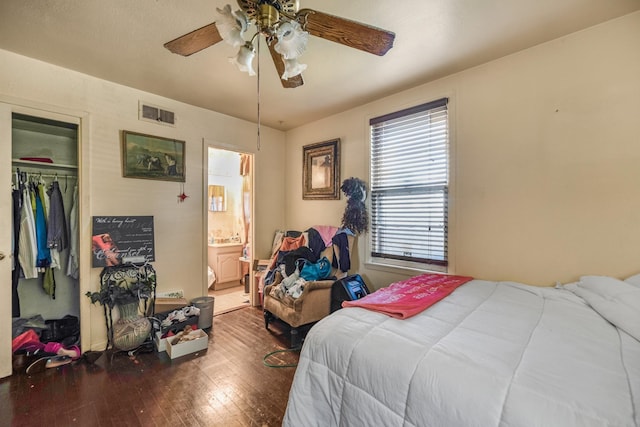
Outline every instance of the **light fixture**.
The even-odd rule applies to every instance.
[[[241,71],[256,75],[253,69],[252,63],[256,50],[254,44],[260,35],[264,36],[268,46],[272,46],[275,51],[280,54],[284,67],[284,72],[280,75],[281,79],[286,80],[299,75],[306,69],[306,65],[298,63],[298,58],[305,52],[309,35],[296,20],[296,14],[299,8],[298,1],[261,1],[252,8],[247,8],[249,15],[242,10],[232,11],[228,4],[222,9],[217,8],[218,16],[216,25],[223,40],[234,47],[240,47],[235,57],[230,58],[230,62],[236,64]],[[256,27],[256,32],[249,41],[245,41],[243,36],[251,24]]]
[[[298,22],[294,21],[288,21],[279,26],[276,33],[278,40],[274,47],[276,51],[282,55],[286,59],[295,59],[305,52],[309,34],[303,30]]]
[[[174,39],[164,44],[167,49],[174,53],[184,56],[189,56],[218,43],[224,41],[241,50],[232,61],[249,73],[252,71],[250,51],[256,51],[255,55],[259,55],[260,35],[264,36],[268,48],[279,76],[283,88],[297,88],[304,84],[301,74],[307,67],[298,62],[299,57],[305,52],[309,35],[317,37],[382,57],[392,47],[396,35],[392,32],[344,18],[308,8],[300,9],[299,0],[236,0],[240,10],[232,11],[230,4],[217,11],[216,21]],[[257,29],[249,41],[245,41],[245,33],[252,24]]]
[[[268,45],[281,55],[284,70],[280,76],[281,80],[287,80],[300,75],[308,66],[299,63],[297,58],[305,52],[309,35],[296,20],[295,16],[299,8],[298,1],[291,1],[285,2],[264,0],[255,4],[253,8],[245,6],[251,17],[241,10],[232,11],[229,3],[222,9],[216,8],[219,16],[216,25],[221,38],[230,45],[240,48],[235,56],[228,59],[235,64],[241,72],[246,72],[251,76],[257,76],[257,149],[260,150],[261,135],[260,104],[260,66],[258,61],[257,74],[252,67],[253,60],[260,48],[260,35],[264,36]],[[256,27],[256,32],[249,41],[245,41],[243,37],[250,23]]]
[[[218,31],[223,39],[228,43],[235,47],[241,46],[245,44],[243,36],[249,25],[247,17],[242,13],[237,13],[240,11],[232,12],[231,7],[228,3],[223,9],[216,8],[220,18],[216,21]]]
[[[235,57],[229,58],[230,62],[235,64],[240,71],[247,72],[251,76],[257,75],[253,69],[252,62],[255,55],[255,50],[252,42],[247,42],[240,47],[236,56]]]
[[[296,57],[291,59],[283,59],[285,67],[284,73],[280,76],[283,80],[287,80],[302,73],[308,66],[305,64],[299,64]]]
[[[232,11],[231,6],[227,5],[221,9],[217,8],[218,15],[216,21],[174,39],[163,45],[173,53],[189,56],[223,40],[238,49],[236,56],[229,58],[240,70],[257,76],[257,103],[258,151],[260,147],[260,61],[257,62],[257,70],[253,70],[253,59],[260,56],[260,41],[263,36],[280,78],[282,88],[297,88],[304,84],[301,73],[306,69],[307,65],[299,63],[298,59],[306,50],[309,34],[314,36],[379,56],[384,56],[393,45],[395,33],[337,16],[310,9],[299,9],[299,0],[237,0],[240,10]],[[257,30],[247,42],[244,36],[251,24]]]

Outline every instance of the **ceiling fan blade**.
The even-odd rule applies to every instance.
[[[268,46],[275,66],[279,77],[283,75],[285,68],[281,55],[277,52],[276,52],[274,47],[275,43],[270,43]],[[286,80],[280,78],[281,83],[284,88],[294,88],[304,85],[303,79],[301,74],[299,74]]]
[[[203,27],[186,34],[164,44],[164,47],[171,51],[171,52],[185,56],[191,55],[217,43],[222,40],[222,39],[214,22]]]
[[[309,9],[302,9],[297,14],[298,20],[305,30],[313,35],[354,48],[362,50],[382,57],[393,45],[395,37],[395,33],[371,26],[321,12]]]

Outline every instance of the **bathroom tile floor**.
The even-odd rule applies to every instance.
[[[221,314],[241,308],[249,306],[249,294],[244,293],[244,286],[239,284],[240,285],[217,291],[209,290],[208,295],[214,297],[213,315],[215,316]]]

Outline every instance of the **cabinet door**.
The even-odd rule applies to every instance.
[[[222,283],[237,280],[239,280],[241,276],[240,272],[239,253],[226,253],[224,254],[218,254],[217,264],[218,266],[218,271],[216,272],[218,275],[218,282]]]
[[[7,285],[0,286],[0,378],[12,374],[12,361],[11,342],[12,338],[11,325],[12,316],[11,280],[12,264],[11,227],[12,217],[11,186],[11,114],[12,110],[9,105],[0,102],[0,189],[0,237],[0,264],[0,283]]]

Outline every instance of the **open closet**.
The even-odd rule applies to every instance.
[[[11,117],[11,154],[12,176],[11,182],[12,222],[11,232],[12,270],[12,313],[14,333],[24,323],[37,325],[40,318],[51,328],[60,328],[51,321],[64,319],[66,324],[77,323],[76,340],[80,339],[79,323],[80,313],[79,258],[79,223],[78,168],[79,124],[12,112]],[[45,335],[53,332],[45,330]]]

